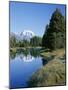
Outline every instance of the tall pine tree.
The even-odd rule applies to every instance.
[[[61,13],[59,9],[56,9],[54,13],[52,15],[49,25],[46,26],[46,30],[43,36],[42,41],[42,46],[46,48],[54,49],[61,48],[65,47],[65,19],[63,15]]]

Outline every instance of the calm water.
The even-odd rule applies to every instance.
[[[27,82],[30,78],[34,72],[35,72],[39,69],[48,62],[46,61],[48,60],[44,60],[43,57],[41,57],[39,53],[39,49],[28,49],[24,50],[22,49],[20,51],[20,49],[16,51],[18,52],[13,53],[12,51],[10,54],[10,88],[19,88],[23,87],[21,88],[28,87],[28,83]]]

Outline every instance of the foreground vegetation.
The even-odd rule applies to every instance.
[[[41,69],[34,73],[33,74],[29,81],[28,80],[28,85],[29,87],[33,87],[36,86],[34,87],[38,86],[36,87],[42,86],[46,86],[59,85],[65,85],[66,82],[65,77],[66,74],[65,69],[65,63],[63,63],[61,58],[63,58],[64,54],[64,52],[61,52],[64,50],[56,50],[58,51],[54,51],[51,53],[47,52],[49,53],[42,53],[42,55],[46,57],[47,56],[49,60],[50,60],[48,64],[44,65]],[[49,55],[53,54],[51,55],[56,54],[56,56],[50,59],[50,57],[48,57]],[[63,60],[65,61],[65,57]]]

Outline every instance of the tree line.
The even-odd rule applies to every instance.
[[[30,41],[28,40],[17,40],[15,36],[11,36],[13,37],[10,37],[10,46],[11,48],[16,47],[27,47],[32,46],[30,47],[42,46],[42,38],[38,36],[35,36],[30,39]]]

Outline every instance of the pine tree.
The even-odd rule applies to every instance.
[[[54,49],[61,48],[65,47],[65,20],[59,9],[56,9],[54,13],[53,13],[48,27],[48,29],[46,25],[46,31],[43,36],[42,42],[42,46],[44,46],[46,48]]]

